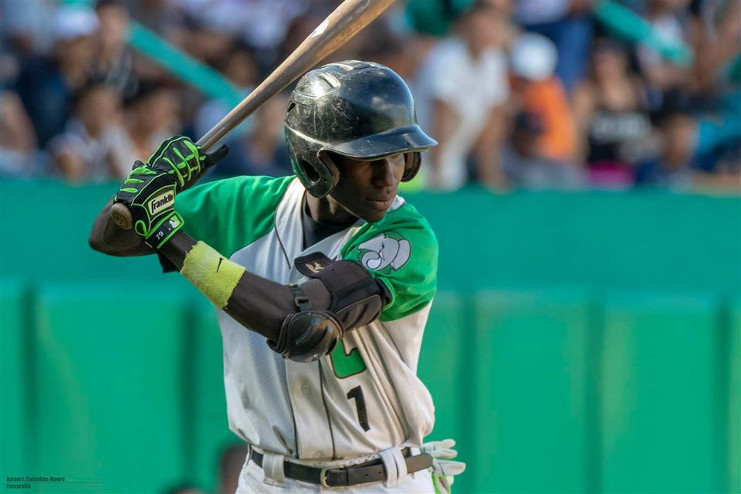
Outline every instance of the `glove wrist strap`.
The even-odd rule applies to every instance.
[[[184,224],[184,220],[180,214],[174,211],[168,215],[157,225],[153,228],[145,240],[146,244],[155,249],[159,250],[177,231],[181,229]]]

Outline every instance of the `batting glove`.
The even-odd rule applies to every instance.
[[[212,153],[206,153],[189,138],[184,136],[177,136],[165,140],[148,160],[148,166],[157,171],[168,173],[177,179],[176,194],[195,184],[206,171],[210,167],[222,160],[228,153],[228,147],[224,144]]]
[[[177,184],[176,178],[169,173],[155,170],[137,160],[124,183],[114,198],[114,202],[125,204],[131,212],[134,231],[143,238],[146,244],[153,248],[158,249],[178,231],[184,224],[182,217],[174,211],[174,207]]]
[[[465,462],[455,461],[451,460],[456,457],[458,453],[453,448],[456,442],[452,439],[445,439],[447,440],[429,442],[422,445],[421,452],[429,454],[433,458],[432,471],[432,478],[436,488],[436,492],[447,493],[451,492],[451,487],[454,481],[454,476],[463,473],[466,467]]]

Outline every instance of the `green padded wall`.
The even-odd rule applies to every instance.
[[[719,301],[709,296],[668,296],[644,294],[611,294],[605,302],[603,353],[601,382],[602,478],[601,491],[627,493],[697,493],[722,492],[724,488],[724,447],[721,442],[718,403],[718,344],[720,333]]]
[[[741,198],[700,196],[641,192],[612,193],[599,191],[566,193],[517,191],[510,194],[494,194],[475,188],[452,193],[404,194],[427,218],[435,231],[440,244],[439,282],[450,289],[490,288],[494,286],[546,286],[572,284],[615,290],[716,291],[733,294],[741,291]],[[39,279],[110,278],[124,270],[133,277],[150,275],[158,269],[156,260],[149,258],[115,258],[93,252],[86,243],[96,213],[116,190],[116,183],[73,188],[55,181],[0,181],[0,211],[12,211],[16,204],[23,204],[23,214],[0,214],[0,231],[18,233],[6,236],[0,244],[0,275]],[[29,225],[42,225],[45,238],[54,238],[57,245],[54,256],[48,255],[48,244],[29,233]],[[65,213],[65,221],[48,222],[48,202]],[[29,201],[28,197],[44,197],[46,201]]]
[[[436,440],[461,437],[464,419],[460,414],[465,388],[462,383],[466,382],[469,373],[463,358],[464,348],[462,338],[467,330],[462,312],[463,304],[461,298],[453,293],[444,291],[437,294],[433,303],[424,335],[418,370],[418,375],[430,391],[435,402],[436,425],[430,438]]]
[[[439,282],[448,287],[465,290],[503,286],[522,286],[584,285],[597,289],[665,291],[720,291],[724,293],[741,293],[741,197],[694,196],[640,191],[613,193],[599,191],[572,193],[518,191],[510,194],[495,195],[483,190],[473,189],[456,193],[405,195],[429,221],[436,233],[440,246]]]
[[[640,192],[516,193],[495,195],[476,188],[449,194],[404,194],[431,222],[440,243],[439,295],[432,310],[419,367],[420,376],[429,385],[437,405],[437,424],[430,439],[454,436],[469,470],[456,484],[456,492],[741,492],[741,199]],[[223,403],[221,342],[210,309],[204,311],[203,298],[175,275],[160,278],[156,258],[121,259],[90,251],[86,241],[95,213],[115,190],[115,183],[75,188],[53,181],[0,181],[0,210],[11,211],[22,203],[23,214],[0,214],[0,230],[13,233],[0,240],[0,278],[18,280],[0,282],[0,475],[61,475],[104,483],[57,486],[71,492],[161,492],[165,487],[189,480],[207,489],[214,487],[217,458],[226,444],[239,441],[228,431]],[[476,290],[497,287],[547,287],[569,285],[633,295],[609,297],[601,314],[602,298],[565,290],[495,290],[470,297]],[[131,310],[144,295],[157,301],[138,325]],[[645,296],[644,292],[678,293],[711,292],[699,297]],[[28,228],[44,224],[44,238],[56,239],[53,256],[48,243]],[[48,203],[65,212],[65,221],[49,221]],[[720,300],[737,300],[721,315]],[[29,201],[28,197],[46,197],[44,203]],[[121,276],[131,282],[114,284]]]
[[[149,279],[159,271],[159,265],[155,256],[135,257],[112,257],[93,251],[88,244],[89,235],[95,218],[102,207],[117,189],[110,184],[73,187],[58,181],[0,181],[0,211],[19,211],[22,203],[22,214],[0,214],[0,231],[15,233],[4,235],[0,244],[0,276],[14,276],[35,281],[82,279],[114,279],[121,273],[132,280]],[[54,204],[54,212],[64,212],[64,221],[50,221],[50,212],[48,204]],[[43,234],[33,225],[44,225]],[[50,239],[54,239],[54,250],[50,251]],[[45,201],[36,201],[42,196]]]
[[[435,426],[427,441],[437,441],[449,438],[456,440],[459,460],[466,462],[471,461],[470,430],[470,416],[467,396],[471,379],[471,369],[467,346],[464,342],[466,334],[470,333],[470,321],[467,321],[464,298],[453,292],[440,290],[433,301],[423,340],[418,369],[418,375],[430,391],[435,404]],[[455,492],[468,492],[472,484],[472,477],[464,475],[455,484]]]
[[[587,485],[585,424],[587,409],[585,401],[586,383],[586,345],[591,309],[588,295],[580,290],[564,289],[545,291],[501,290],[481,292],[475,296],[476,327],[470,355],[475,367],[475,382],[472,393],[473,430],[475,434],[472,467],[476,479],[475,492],[584,493]]]
[[[20,281],[0,280],[0,474],[3,484],[8,476],[24,476],[28,473],[25,468],[28,463],[28,446],[32,440],[29,413],[29,392],[31,384],[29,374],[27,338],[29,323],[27,316],[26,288]]]
[[[728,491],[735,494],[741,493],[741,298],[737,298],[732,305],[729,312],[730,319],[728,344],[729,352],[728,366],[726,370],[728,377],[728,386],[726,390],[728,398],[727,428],[728,466]]]
[[[195,471],[200,482],[210,492],[216,492],[218,467],[221,454],[227,445],[242,442],[239,438],[230,431],[228,425],[223,377],[223,347],[215,309],[200,293],[197,304],[196,327],[193,349],[193,357],[194,367],[199,371],[195,373],[193,404],[194,420],[192,435],[194,442],[192,449],[195,454]]]
[[[47,284],[40,289],[36,307],[37,327],[34,341],[36,369],[36,436],[33,472],[65,476],[66,483],[54,486],[53,492],[153,492],[180,483],[183,473],[183,349],[188,327],[187,302],[177,284],[163,282],[133,283],[86,282]]]

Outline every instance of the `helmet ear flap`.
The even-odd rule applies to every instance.
[[[406,153],[405,158],[405,168],[401,179],[404,183],[410,181],[416,176],[420,169],[421,165],[421,153],[417,151],[414,152]]]
[[[316,158],[317,156],[316,162],[321,169],[316,171],[321,176],[324,187],[316,193],[312,192],[313,196],[320,198],[328,195],[337,184],[340,178],[340,172],[330,152],[320,149],[317,153]]]

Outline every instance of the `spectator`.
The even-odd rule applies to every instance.
[[[156,149],[164,136],[170,136],[178,133],[182,126],[180,119],[178,93],[174,88],[155,81],[142,80],[139,85],[139,90],[135,95],[124,101],[124,125],[122,130],[123,136],[115,141],[116,145],[113,151],[116,157],[115,161],[118,165],[116,172],[116,177],[123,178],[130,172],[131,165],[135,160],[146,161]]]
[[[691,82],[692,100],[698,120],[698,132],[697,155],[717,155],[719,163],[736,162],[741,151],[741,69],[741,1],[727,2],[694,0],[691,10],[692,18],[693,42],[697,55],[694,59]]]
[[[94,84],[81,90],[76,102],[73,116],[67,124],[65,132],[50,141],[49,148],[58,172],[67,180],[77,182],[103,181],[117,176],[116,170],[123,166],[115,162],[116,157],[114,153],[115,141],[121,133],[116,130],[120,124],[120,97],[114,87],[101,84]]]
[[[278,45],[276,61],[285,60],[313,31],[323,20],[325,17],[321,11],[309,10],[303,14],[295,17],[289,23],[286,34]],[[265,66],[264,55],[260,59],[261,66]]]
[[[494,188],[508,185],[540,187],[560,180],[550,175],[524,172],[543,168],[536,166],[512,167],[512,162],[548,162],[551,171],[559,162],[564,176],[580,176],[584,165],[594,186],[629,186],[638,175],[643,183],[654,183],[679,161],[687,161],[691,182],[714,186],[737,182],[741,144],[741,53],[741,2],[725,0],[629,0],[660,38],[650,36],[630,50],[608,39],[592,41],[591,0],[413,0],[394,7],[326,60],[361,58],[381,62],[411,81],[420,122],[427,122],[441,145],[425,157],[429,165],[407,189],[424,186],[451,191],[475,179]],[[81,119],[72,112],[74,95],[94,81],[115,85],[125,98],[124,126],[112,126],[116,175],[123,177],[134,159],[147,159],[165,134],[182,133],[201,137],[231,109],[231,103],[208,99],[149,58],[135,54],[127,45],[127,27],[132,17],[179,48],[220,71],[245,94],[294,49],[341,0],[29,0],[0,0],[3,49],[0,58],[0,174],[25,176],[49,172],[49,150],[58,150],[62,135],[79,134]],[[282,101],[280,96],[226,137],[233,151],[218,173],[288,174],[287,168],[272,168],[284,150],[272,121]],[[687,137],[684,152],[666,150],[677,134]],[[692,66],[682,66],[682,45],[693,47]],[[513,19],[520,23],[525,34],[514,36]],[[652,132],[649,120],[658,115],[662,123]],[[670,110],[672,119],[660,114],[678,103],[683,111]],[[241,156],[249,166],[229,168]]]
[[[62,132],[71,113],[74,94],[87,84],[96,50],[96,40],[94,36],[98,29],[98,19],[93,11],[83,8],[71,6],[64,6],[57,9],[55,18],[54,29],[55,44],[52,57],[36,56],[27,61],[22,68],[16,84],[16,90],[28,113],[37,134],[39,145],[45,146],[51,138]]]
[[[11,81],[17,78],[18,66],[17,59],[0,47],[0,176],[26,177],[37,173],[36,166],[40,153],[37,153],[37,139],[31,122],[21,101],[16,92],[11,89]]]
[[[468,159],[472,157],[476,165],[474,177],[488,186],[501,186],[503,179],[498,161],[503,135],[503,106],[508,97],[507,62],[502,47],[504,43],[501,34],[506,31],[507,21],[495,8],[478,3],[456,22],[454,37],[443,40],[431,50],[420,71],[417,85],[418,109],[421,125],[432,128],[432,135],[440,143],[427,154],[426,185],[429,189],[454,190],[469,182]]]
[[[390,22],[375,22],[368,27],[369,40],[361,46],[357,56],[360,59],[380,63],[390,68],[406,80],[412,81],[419,70],[424,59],[428,53],[431,44],[430,40],[401,29],[394,29]]]
[[[661,108],[670,105],[683,104],[684,95],[689,81],[689,68],[678,65],[674,62],[665,58],[655,49],[645,44],[641,44],[638,48],[637,57],[640,71],[647,82],[649,104],[652,111],[657,111]],[[647,0],[645,17],[666,45],[680,45],[686,41],[686,28],[683,15],[690,0]]]
[[[96,6],[96,13],[100,24],[99,35],[99,50],[92,66],[92,76],[95,80],[115,87],[123,97],[129,97],[136,89],[137,82],[134,70],[134,55],[127,43],[130,19],[128,11],[122,0],[98,0]]]
[[[180,0],[126,0],[131,16],[147,28],[159,34],[177,46],[181,46],[183,40],[187,37],[186,20],[186,13],[180,4]]]
[[[554,72],[557,56],[555,46],[545,37],[530,33],[524,33],[517,38],[511,47],[510,58],[512,96],[510,107],[511,114],[525,112],[538,115],[543,121],[544,131],[539,139],[539,148],[543,157],[566,164],[576,165],[577,148],[576,123],[565,91],[558,77]]]
[[[30,120],[17,94],[12,91],[0,89],[0,176],[27,177],[33,175],[36,171],[34,161],[36,157],[36,137]]]
[[[693,50],[695,54],[692,70],[693,91],[703,93],[714,93],[719,89],[724,90],[727,82],[727,75],[724,70],[735,60],[739,60],[741,53],[741,2],[735,1],[724,2],[716,0],[692,0],[690,11]]]
[[[540,138],[545,130],[544,123],[539,115],[528,113],[520,113],[515,117],[508,143],[503,152],[502,167],[506,176],[508,183],[516,187],[521,187],[533,189],[571,189],[579,187],[585,182],[580,167],[565,166],[560,162],[553,160],[542,155],[539,146]]]
[[[593,184],[601,186],[624,186],[632,184],[633,166],[639,157],[634,155],[650,132],[651,124],[647,114],[648,108],[645,94],[640,80],[630,72],[628,57],[626,51],[614,41],[602,37],[594,43],[589,76],[575,88],[572,98],[579,142],[579,158],[587,162]]]
[[[722,153],[714,164],[713,168],[710,172],[702,171],[698,172],[694,184],[698,190],[729,192],[737,194],[741,192],[741,146],[738,142],[734,146],[730,147]]]
[[[293,18],[289,23],[286,34],[276,51],[277,57],[273,56],[275,60],[271,65],[275,65],[288,57],[316,28],[337,5],[330,7],[331,3],[324,0],[317,0],[317,5],[304,13]],[[379,42],[378,38],[372,37],[369,33],[376,27],[372,24],[359,32],[325,58],[322,63],[358,58],[358,53],[365,44]],[[262,55],[260,59],[264,61],[266,56]],[[382,17],[376,23],[384,21]]]
[[[590,45],[592,40],[593,32],[593,26],[590,14],[592,0],[517,0],[515,14],[517,20],[526,31],[542,35],[550,39],[554,44],[558,55],[554,72],[568,93],[586,76]]]
[[[672,111],[659,116],[656,127],[658,136],[659,147],[657,156],[639,163],[636,172],[636,183],[640,186],[650,186],[667,188],[682,192],[690,190],[697,175],[697,163],[694,158],[694,151],[696,143],[696,123],[687,113],[679,111]]]
[[[225,61],[231,54],[232,46],[238,42],[238,38],[228,31],[221,30],[218,26],[211,25],[206,23],[193,21],[188,26],[189,30],[187,38],[184,40],[183,47],[188,54],[194,58],[205,63],[210,66],[218,68],[224,65]]]
[[[245,96],[251,92],[259,82],[260,74],[258,65],[252,49],[241,43],[235,43],[231,48],[228,55],[218,68],[228,81],[241,91]],[[196,116],[195,127],[196,133],[200,136],[204,135],[228,113],[233,108],[226,102],[219,99],[210,99],[201,105]],[[226,139],[238,138],[246,133],[250,128],[252,119],[248,117],[247,121],[232,131]]]
[[[50,53],[54,43],[53,32],[55,9],[57,4],[56,0],[0,0],[0,35],[14,53],[23,60],[39,55],[46,55]]]
[[[184,8],[194,19],[202,19],[203,24],[213,31],[217,31],[234,36],[240,36],[242,41],[255,49],[260,63],[267,66],[276,65],[281,61],[277,59],[278,49],[287,33],[287,29],[293,19],[307,11],[309,4],[309,0],[251,0],[247,2],[240,0],[178,0]],[[208,4],[208,8],[204,8],[204,4]]]

